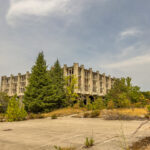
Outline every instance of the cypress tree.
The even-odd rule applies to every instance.
[[[46,61],[44,60],[44,56],[43,52],[41,52],[39,53],[34,66],[32,67],[31,74],[29,78],[29,84],[26,89],[24,97],[24,101],[25,107],[27,111],[36,113],[41,112],[43,112],[45,108],[46,102],[44,101],[43,101],[46,95],[48,94],[46,90],[46,87],[48,87],[49,83],[48,75],[47,70]],[[48,101],[47,103],[49,103]]]

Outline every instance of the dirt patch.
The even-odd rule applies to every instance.
[[[2,131],[12,131],[12,129],[5,129]]]

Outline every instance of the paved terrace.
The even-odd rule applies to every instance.
[[[54,145],[61,146],[73,146],[77,147],[77,150],[82,149],[85,141],[85,137],[89,137],[93,135],[95,141],[95,145],[88,150],[121,150],[121,143],[123,140],[123,136],[122,132],[123,130],[127,138],[126,138],[130,143],[141,138],[146,136],[150,136],[150,123],[148,123],[140,129],[138,133],[135,136],[131,137],[131,135],[142,122],[143,121],[108,121],[97,118],[93,119],[87,118],[80,118],[64,117],[53,120],[50,118],[32,120],[17,122],[6,122],[0,123],[0,150],[53,150]]]

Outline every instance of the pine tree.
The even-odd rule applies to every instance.
[[[50,98],[53,105],[53,108],[60,108],[65,106],[66,105],[66,101],[64,87],[65,83],[63,73],[63,71],[58,60],[54,63],[54,65],[51,69],[49,73],[50,77],[50,81],[52,90],[51,94],[53,94],[48,98]]]
[[[44,59],[44,55],[43,52],[40,52],[38,56],[34,66],[32,68],[31,74],[29,80],[29,84],[26,89],[24,97],[24,101],[25,107],[27,111],[36,113],[41,112],[43,112],[45,108],[46,104],[44,103],[49,103],[49,101],[44,101],[44,98],[49,94],[47,90],[46,89],[49,85],[49,81],[48,76],[46,62]]]

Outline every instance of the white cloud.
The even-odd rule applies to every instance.
[[[124,67],[131,67],[139,65],[141,65],[145,64],[150,63],[150,54],[146,54],[148,55],[137,56],[123,61],[115,63],[109,64],[104,67],[108,68],[112,68],[116,69]]]
[[[21,19],[23,16],[27,15],[42,16],[46,16],[52,13],[56,12],[60,15],[71,12],[71,8],[70,10],[68,5],[68,8],[67,6],[71,0],[10,0],[10,6],[6,17],[9,24],[11,24],[15,23],[15,20],[19,18]]]
[[[67,18],[69,21],[76,17],[72,16],[73,15],[77,15],[82,11],[85,9],[88,9],[91,5],[93,3],[103,3],[109,0],[97,0],[93,1],[89,0],[10,0],[10,6],[7,13],[6,18],[7,22],[11,25],[17,24],[19,20],[24,20],[30,16],[32,16],[33,21],[34,20],[33,16],[36,17],[52,16],[56,17],[61,16],[66,17],[68,14],[69,18],[69,19]],[[71,18],[70,16],[71,14]]]
[[[126,30],[121,32],[120,35],[121,38],[125,38],[131,36],[136,36],[141,33],[141,31],[136,29],[137,28],[130,28]]]

